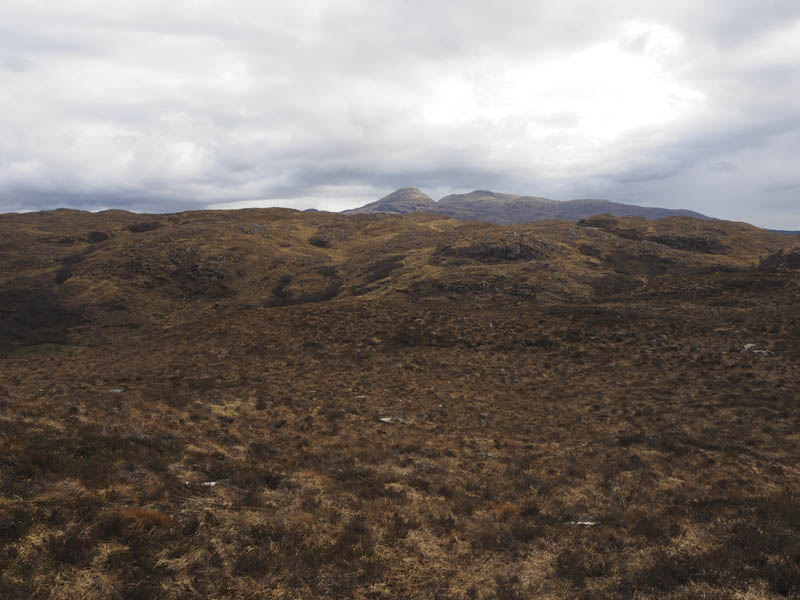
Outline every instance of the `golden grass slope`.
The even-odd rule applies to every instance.
[[[749,268],[776,251],[792,245],[793,237],[768,232],[743,224],[676,218],[648,221],[638,218],[597,217],[576,223],[549,221],[503,227],[476,222],[463,222],[431,215],[341,215],[326,213],[302,213],[285,209],[202,211],[165,215],[136,215],[117,210],[94,214],[68,210],[0,216],[0,288],[7,294],[7,313],[31,305],[31,294],[45,296],[44,306],[73,315],[85,324],[129,326],[166,325],[227,308],[295,304],[351,297],[403,293],[413,295],[501,293],[547,301],[575,301],[632,290],[659,276],[693,271]],[[15,337],[25,336],[22,326]]]

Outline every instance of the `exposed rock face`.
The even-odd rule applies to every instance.
[[[490,264],[495,263],[537,259],[546,256],[546,250],[541,242],[538,247],[525,243],[513,241],[487,240],[474,242],[464,245],[444,245],[437,248],[433,256],[434,264],[440,264],[442,258],[453,258],[470,259],[482,263]]]
[[[704,219],[710,218],[692,211],[644,207],[592,199],[557,201],[545,198],[498,193],[486,190],[478,190],[465,194],[449,195],[436,202],[416,188],[402,188],[377,201],[356,209],[344,211],[345,214],[355,214],[381,212],[388,213],[431,212],[462,220],[479,220],[499,224],[509,224],[554,219],[575,221],[603,213],[615,216],[638,216],[651,219],[673,216],[686,216]]]
[[[777,252],[770,255],[763,259],[760,264],[760,268],[770,270],[777,270],[781,269],[794,270],[800,269],[800,248],[786,250],[782,249]]]
[[[657,243],[676,249],[713,254],[725,253],[726,249],[719,241],[709,236],[695,237],[668,235],[648,236],[647,240]]]
[[[99,243],[105,241],[109,239],[109,235],[107,233],[100,231],[90,231],[87,235],[87,241],[90,243]]]

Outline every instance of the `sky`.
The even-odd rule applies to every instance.
[[[402,186],[417,186],[433,198],[480,189],[557,199],[600,198],[639,205],[691,209],[708,215],[777,229],[800,229],[800,3],[795,0],[516,0],[285,0],[136,0],[0,0],[0,212],[68,207],[89,210],[116,208],[150,212],[264,206],[342,210],[373,201]]]

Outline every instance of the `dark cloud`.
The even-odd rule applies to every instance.
[[[214,206],[271,205],[339,209],[370,201],[400,186],[417,185],[434,197],[479,187],[560,198],[591,197],[683,208],[774,227],[800,229],[794,158],[800,151],[800,110],[794,101],[800,94],[800,5],[793,0],[660,1],[576,0],[545,2],[454,0],[260,2],[253,0],[162,3],[146,0],[121,6],[89,0],[44,4],[11,0],[5,3],[0,31],[0,211],[65,207],[167,211]]]

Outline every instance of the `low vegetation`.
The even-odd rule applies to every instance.
[[[800,596],[800,408],[795,391],[800,383],[800,274],[794,266],[795,239],[736,224],[678,219],[657,222],[629,219],[499,227],[424,216],[343,216],[277,210],[165,215],[58,213],[0,216],[0,248],[4,267],[0,286],[0,508],[0,598],[348,598],[512,599],[531,598],[776,599]],[[718,241],[676,248],[652,236]],[[78,262],[62,262],[90,245],[93,250]],[[59,283],[55,275],[69,263],[72,276]],[[327,246],[309,241],[323,231]]]

